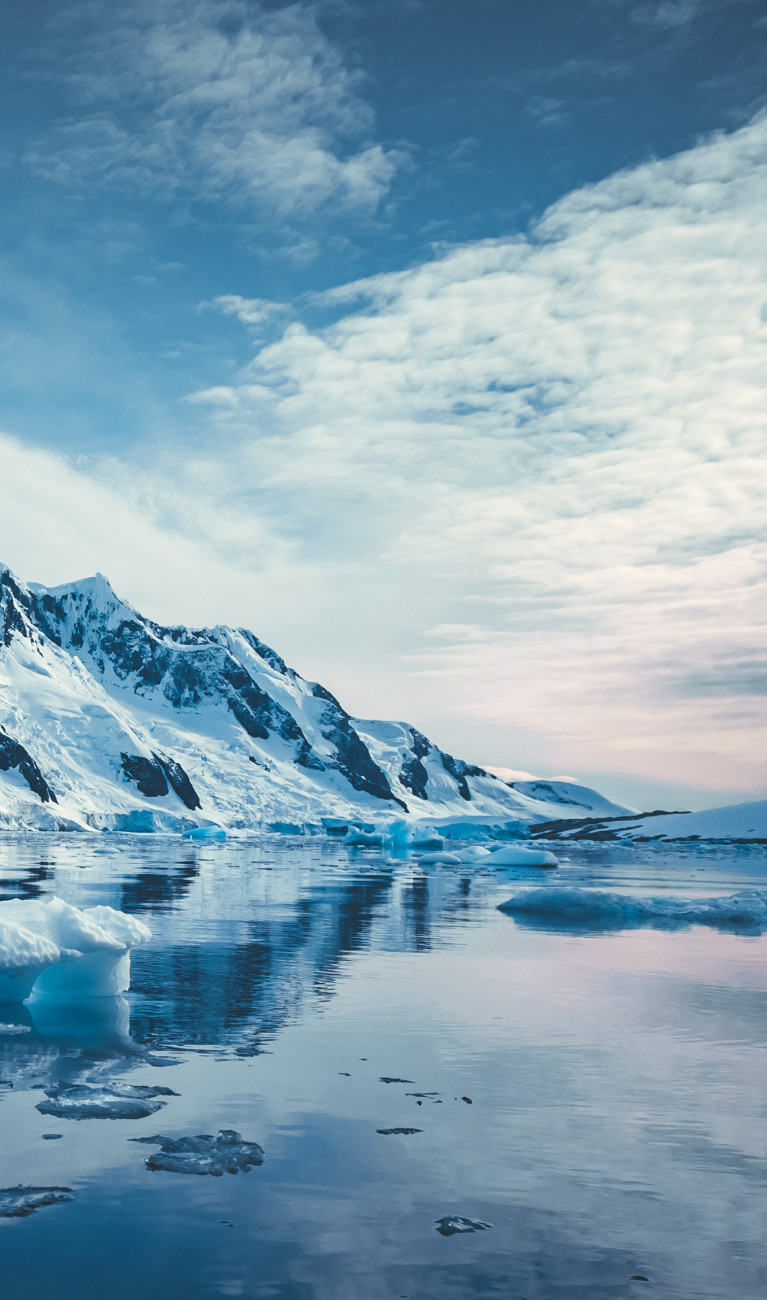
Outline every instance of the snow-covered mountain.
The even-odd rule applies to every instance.
[[[449,756],[408,723],[353,719],[328,689],[304,679],[249,630],[220,626],[208,629],[159,626],[120,599],[102,575],[54,588],[22,583],[0,565],[0,826],[156,830],[214,823],[230,828],[286,829],[331,818],[376,821],[405,817],[475,816],[532,822],[633,812],[584,787],[568,783],[524,782],[512,786],[481,768]]]

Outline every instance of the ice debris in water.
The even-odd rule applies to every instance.
[[[0,1002],[21,1002],[31,995],[67,999],[98,996],[114,996],[128,989],[130,982],[130,949],[151,939],[151,931],[141,921],[107,906],[96,906],[81,910],[56,897],[44,900],[11,900],[0,903]]]
[[[62,1187],[35,1187],[19,1185],[11,1188],[0,1189],[0,1217],[26,1217],[39,1207],[72,1200],[71,1189]]]
[[[460,1216],[446,1216],[436,1221],[436,1231],[445,1237],[459,1233],[471,1233],[492,1228],[492,1224]]]
[[[145,1163],[148,1169],[190,1174],[221,1176],[226,1172],[234,1174],[263,1164],[265,1157],[262,1147],[257,1143],[243,1141],[240,1134],[232,1129],[219,1130],[218,1136],[206,1135],[176,1138],[159,1135],[130,1139],[136,1142],[161,1145],[161,1150],[148,1156]]]
[[[491,852],[488,863],[491,867],[499,866],[558,867],[558,861],[554,854],[546,850],[524,848],[513,845],[507,845]]]
[[[143,1086],[123,1084],[95,1085],[79,1084],[46,1090],[46,1099],[37,1104],[37,1108],[41,1113],[53,1115],[60,1118],[83,1119],[97,1118],[116,1119],[136,1119],[146,1117],[154,1113],[166,1103],[158,1098],[180,1095],[171,1089],[163,1086]]]
[[[570,926],[588,926],[606,929],[621,929],[647,927],[672,929],[692,925],[704,925],[723,928],[743,927],[753,931],[767,928],[767,891],[748,890],[728,896],[716,897],[682,898],[669,895],[642,897],[574,887],[552,888],[523,891],[499,906],[501,910],[523,919],[548,919]]]
[[[223,828],[216,826],[203,826],[190,829],[184,833],[183,838],[186,839],[200,841],[222,841],[226,839],[226,832]]]

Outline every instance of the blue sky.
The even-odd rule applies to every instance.
[[[467,759],[539,772],[572,773],[636,802],[697,806],[765,792],[764,484],[767,300],[767,5],[759,0],[516,0],[355,0],[293,5],[199,0],[67,5],[51,1],[3,6],[0,159],[6,199],[0,219],[0,554],[22,577],[53,583],[101,569],[135,605],[163,621],[244,622],[360,714],[405,716]]]

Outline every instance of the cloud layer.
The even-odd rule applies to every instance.
[[[109,9],[81,7],[57,18],[57,43],[61,58],[55,73],[64,88],[69,112],[28,151],[27,160],[38,172],[69,185],[103,185],[165,197],[226,202],[246,214],[279,218],[307,217],[325,207],[372,213],[389,185],[397,159],[371,140],[374,125],[371,111],[360,95],[359,79],[320,32],[311,8],[296,5],[274,10],[236,0],[135,0]]]
[[[175,449],[137,476],[126,465],[100,467],[99,479],[77,478],[91,520],[110,513],[94,502],[121,500],[136,554],[114,578],[140,604],[151,550],[165,569],[175,617],[199,617],[201,573],[215,615],[249,623],[361,712],[404,714],[468,756],[490,762],[579,772],[618,771],[746,792],[764,783],[765,438],[767,326],[767,116],[738,131],[714,137],[673,158],[649,163],[573,193],[550,209],[528,235],[443,249],[428,264],[346,285],[303,303],[302,313],[231,382],[194,395],[196,419],[208,406],[211,434],[207,452]],[[228,293],[217,305],[257,334],[281,317],[276,305]],[[49,577],[9,555],[26,577]],[[150,612],[160,617],[156,565]],[[2,481],[0,504],[12,507],[12,488]],[[334,323],[310,329],[318,311]],[[70,533],[61,545],[80,555]]]
[[[718,752],[736,780],[758,779],[762,700],[744,706],[741,675],[737,702],[715,690],[693,695],[693,682],[725,678],[732,660],[761,661],[763,648],[765,383],[767,338],[767,117],[738,132],[713,138],[670,160],[654,161],[569,196],[549,210],[527,238],[487,241],[450,250],[424,266],[350,285],[324,296],[324,305],[344,312],[337,324],[316,332],[294,322],[228,390],[218,418],[236,442],[258,427],[260,437],[243,452],[251,500],[262,513],[276,509],[299,521],[312,549],[331,558],[358,534],[360,551],[441,595],[452,592],[452,622],[484,628],[472,642],[446,634],[441,653],[425,645],[416,660],[423,673],[437,673],[459,708],[556,734],[563,766],[602,750],[629,751],[645,770],[657,765],[658,740],[702,779],[712,779]],[[701,756],[701,707],[710,754]]]

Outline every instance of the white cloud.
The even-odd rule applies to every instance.
[[[570,195],[551,209],[529,236],[462,246],[423,266],[344,287],[326,299],[355,308],[330,328],[313,333],[296,321],[232,385],[225,418],[248,499],[259,515],[286,516],[311,553],[330,562],[352,547],[359,562],[357,582],[385,567],[429,596],[402,594],[405,620],[421,605],[423,633],[436,624],[475,625],[479,609],[486,630],[468,640],[460,628],[446,649],[426,648],[408,661],[423,690],[438,692],[460,712],[548,733],[559,765],[631,764],[646,774],[686,766],[696,780],[737,785],[761,781],[764,700],[690,699],[689,679],[735,653],[756,653],[765,588],[764,483],[767,263],[767,117],[736,133],[716,137],[677,157],[647,164]]]
[[[61,121],[28,152],[28,162],[38,171],[64,183],[136,188],[163,196],[221,200],[256,214],[296,219],[327,206],[371,213],[388,187],[397,159],[372,140],[373,114],[360,95],[359,79],[319,30],[312,9],[298,4],[275,10],[235,0],[134,0],[114,8],[71,10],[68,38],[61,46],[61,72],[70,95],[71,116]]]
[[[174,617],[193,617],[206,600],[218,616],[248,623],[360,713],[404,716],[467,758],[545,770],[612,770],[745,792],[764,783],[763,740],[767,697],[748,685],[761,682],[767,561],[764,458],[767,370],[767,118],[578,191],[556,204],[528,236],[466,244],[409,270],[339,287],[324,301],[345,313],[333,326],[313,331],[296,319],[232,381],[197,395],[214,429],[207,455],[173,446],[138,475],[125,466],[102,466],[94,478],[34,495],[35,473],[0,480],[13,547],[26,546],[22,575],[54,580],[45,562],[45,519],[73,568],[113,569],[116,584],[158,618],[162,584]],[[246,322],[263,308],[232,294],[223,303]],[[27,517],[16,503],[32,499]]]
[[[707,5],[705,0],[661,0],[661,2],[645,2],[632,9],[631,16],[634,21],[640,24],[665,29],[674,29],[689,25]]]

